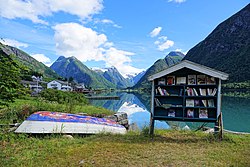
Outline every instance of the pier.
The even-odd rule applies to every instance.
[[[86,99],[93,100],[120,100],[120,97],[118,96],[90,96],[85,98],[88,98]]]

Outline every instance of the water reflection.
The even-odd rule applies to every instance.
[[[120,100],[94,100],[90,102],[96,106],[100,106],[116,112],[125,112],[128,114],[129,124],[136,123],[139,128],[141,129],[146,126],[149,126],[150,114],[150,95],[148,94],[129,93],[119,92],[108,92],[110,93],[100,94],[100,96],[120,96]],[[250,99],[234,97],[222,97],[222,107],[224,128],[229,130],[241,132],[250,132],[250,126],[249,122],[250,118]],[[163,129],[167,129],[170,127],[186,128],[195,129],[203,124],[202,123],[178,122],[174,122],[156,121],[155,127],[159,129],[159,128]],[[214,127],[214,123],[209,123],[211,124],[206,124],[206,126]]]
[[[106,95],[107,96],[120,96],[120,100],[94,100],[90,101],[92,105],[104,107],[104,108],[117,112],[124,112],[128,114],[128,120],[130,125],[132,124],[136,124],[136,126],[140,129],[145,128],[143,127],[148,127],[150,122],[150,113],[148,107],[145,106],[138,98],[138,97],[131,93],[119,93],[112,92],[105,94],[101,94],[100,96]],[[169,126],[166,122],[162,121],[156,121],[155,126],[156,129],[167,129],[170,127]]]

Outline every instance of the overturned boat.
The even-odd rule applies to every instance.
[[[46,134],[53,133],[76,134],[87,134],[108,133],[114,133],[125,134],[127,129],[123,126],[112,120],[107,119],[103,118],[99,118],[88,116],[74,114],[55,112],[44,111],[40,111],[35,113],[34,113],[27,118],[15,131],[17,133],[32,133],[39,134],[43,133]]]

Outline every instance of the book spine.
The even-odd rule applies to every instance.
[[[212,93],[212,96],[215,96],[217,91],[217,87],[216,89],[215,87]]]
[[[159,87],[158,86],[158,90],[160,94],[160,95],[164,95],[164,94],[161,88]]]
[[[193,88],[193,93],[194,91],[195,96],[198,96],[198,94],[195,88]]]

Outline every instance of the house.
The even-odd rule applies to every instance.
[[[55,89],[65,91],[72,91],[72,87],[70,86],[68,82],[65,82],[57,80],[54,80],[48,83],[47,84],[47,88],[50,89]]]
[[[84,83],[80,83],[82,84],[78,84],[73,87],[73,89],[75,92],[84,93],[86,92],[87,93],[90,91],[85,87]]]
[[[27,81],[23,80],[22,79],[21,84],[27,88],[28,88],[34,92],[38,92],[37,93],[43,90],[43,88],[40,84],[40,82],[34,81]]]

